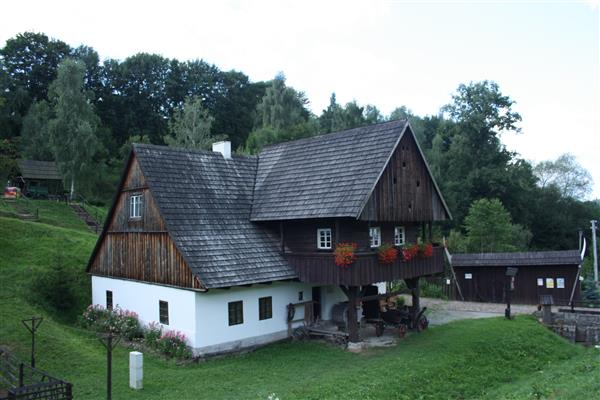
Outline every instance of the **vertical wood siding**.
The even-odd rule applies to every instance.
[[[117,199],[112,219],[109,224],[106,234],[101,238],[102,242],[90,269],[91,274],[137,280],[183,287],[200,288],[200,283],[194,276],[166,230],[165,223],[147,186],[142,172],[135,157],[131,163],[125,180],[123,189]],[[129,198],[130,194],[142,194],[143,198],[141,219],[129,219]]]
[[[577,272],[577,265],[565,266],[520,266],[515,281],[515,290],[512,296],[512,303],[538,304],[540,295],[552,295],[555,303],[563,305],[568,304]],[[480,267],[461,267],[454,267],[457,279],[466,301],[497,302],[505,302],[504,286],[506,281],[506,267],[496,267],[492,266]],[[555,288],[551,289],[545,287],[545,278],[554,278]],[[556,278],[565,278],[565,288],[559,290],[556,286]],[[580,297],[580,284],[577,280],[574,300],[578,301]],[[537,286],[537,278],[544,278],[544,287]],[[472,274],[472,279],[464,279],[467,273]]]
[[[405,221],[424,222],[445,219],[444,207],[435,189],[434,185],[412,135],[407,134],[402,138],[378,182],[361,215],[361,220],[378,221]]]
[[[427,259],[416,258],[408,262],[398,260],[391,264],[382,265],[378,262],[376,254],[359,255],[355,263],[346,268],[342,268],[335,265],[333,254],[316,254],[310,255],[286,254],[286,258],[296,270],[300,281],[317,284],[354,285],[359,286],[379,282],[390,281],[400,279],[406,279],[437,274],[444,271],[443,248],[434,246],[433,256]]]
[[[338,225],[339,237],[336,237],[336,228],[334,219],[291,221],[284,222],[284,240],[286,251],[293,252],[313,252],[317,251],[326,252],[331,252],[337,243],[346,242],[357,243],[359,250],[370,250],[369,235],[369,226],[379,226],[381,229],[382,243],[393,243],[394,239],[394,226],[405,226],[406,242],[416,243],[417,237],[421,235],[420,229],[420,225],[413,222],[383,223],[361,221],[347,218],[349,219],[338,219]],[[332,231],[332,250],[317,250],[317,229],[329,227]]]

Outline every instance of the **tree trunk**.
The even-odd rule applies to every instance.
[[[71,178],[70,195],[70,200],[72,201],[74,197],[74,180],[75,180],[73,176]]]

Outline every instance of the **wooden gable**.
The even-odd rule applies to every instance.
[[[103,233],[99,239],[87,270],[94,275],[128,279],[191,288],[202,288],[201,282],[193,274],[168,232],[165,223],[136,158],[132,155],[125,172],[119,192],[111,209]],[[130,218],[130,197],[134,195],[142,195],[142,207],[141,218]]]
[[[448,219],[449,216],[421,152],[411,131],[408,127],[394,151],[360,215],[360,219],[371,221],[400,222],[425,222]]]

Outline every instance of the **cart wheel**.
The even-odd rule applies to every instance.
[[[403,338],[405,335],[407,331],[407,325],[403,324],[399,324],[398,327],[398,333],[400,338]]]
[[[379,337],[383,335],[384,331],[384,324],[380,322],[375,324],[375,332],[377,337]]]
[[[427,317],[424,315],[422,315],[419,319],[417,323],[417,331],[419,331],[419,332],[424,330],[427,329],[427,328],[429,324]]]

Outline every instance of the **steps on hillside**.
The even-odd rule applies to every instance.
[[[70,205],[71,208],[78,216],[88,227],[88,228],[97,233],[100,231],[100,226],[94,218],[82,207],[78,204],[72,203]]]

